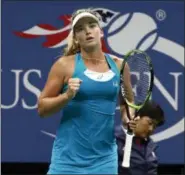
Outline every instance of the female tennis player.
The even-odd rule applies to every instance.
[[[103,36],[103,32],[100,26],[100,20],[97,14],[88,9],[83,9],[75,12],[72,16],[72,28],[68,38],[68,44],[63,57],[55,62],[51,69],[45,86],[38,100],[38,111],[41,117],[51,116],[53,114],[62,110],[63,114],[57,133],[56,138],[53,145],[51,163],[49,169],[48,174],[117,174],[118,165],[116,140],[114,134],[114,118],[117,98],[119,93],[120,69],[122,63],[122,59],[110,56],[102,51],[101,39]],[[128,69],[123,72],[129,77]]]

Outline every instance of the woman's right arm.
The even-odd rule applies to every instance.
[[[46,117],[51,115],[57,112],[62,108],[69,102],[71,98],[68,94],[67,92],[61,94],[61,91],[63,87],[65,78],[68,73],[67,72],[67,65],[66,58],[60,58],[59,60],[55,62],[50,71],[48,77],[47,81],[43,90],[40,95],[39,99],[38,100],[38,112],[41,117]]]

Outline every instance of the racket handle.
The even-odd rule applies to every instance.
[[[126,168],[130,167],[130,159],[131,155],[132,143],[134,134],[128,133],[126,135],[126,141],[124,149],[124,155],[122,165],[122,167],[126,167]]]

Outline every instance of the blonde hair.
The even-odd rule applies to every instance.
[[[75,54],[79,52],[80,52],[80,46],[79,44],[75,42],[74,38],[74,34],[72,29],[67,38],[67,45],[65,49],[64,47],[64,56],[74,55]],[[99,15],[95,11],[94,12],[92,8],[87,8],[89,9],[80,9],[76,11],[72,14],[71,21],[72,22],[77,15],[81,13],[86,12],[90,13],[97,17],[100,20],[101,19]]]

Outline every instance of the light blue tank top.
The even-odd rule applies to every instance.
[[[117,98],[119,91],[119,71],[115,63],[109,55],[105,54],[107,62],[109,66],[110,70],[105,73],[98,73],[87,69],[80,54],[76,54],[75,59],[75,70],[73,76],[75,78],[79,78],[83,81],[80,86],[79,90],[75,97],[63,108],[63,115],[57,133],[56,138],[54,142],[52,154],[52,160],[53,166],[70,167],[70,166],[78,168],[83,166],[83,168],[105,163],[113,160],[117,161],[117,148],[116,141],[114,135],[114,120]],[[67,89],[67,85],[65,85],[63,92]]]

